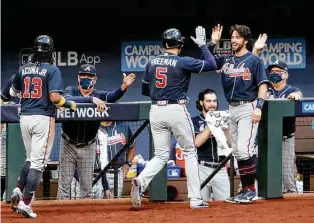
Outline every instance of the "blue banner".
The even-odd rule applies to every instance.
[[[307,101],[303,102],[302,103],[302,113],[305,114],[313,114],[314,116],[314,101],[310,101],[306,102]]]
[[[162,54],[163,52],[162,42],[160,41],[134,41],[132,42],[122,42],[121,47],[121,71],[126,72],[144,71],[146,65],[148,61],[158,55]]]
[[[264,63],[266,69],[268,65],[269,65],[273,63],[278,60],[282,60],[286,62],[288,66],[289,69],[294,69],[305,68],[306,66],[306,43],[305,39],[301,38],[297,38],[299,39],[268,39],[266,44],[268,45],[261,51],[260,59],[261,58]]]

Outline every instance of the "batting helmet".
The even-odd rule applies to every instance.
[[[162,39],[162,43],[164,48],[168,49],[175,48],[182,48],[184,43],[184,39],[185,39],[181,34],[181,33],[178,29],[174,28],[170,28],[172,29],[167,29],[167,30],[163,32]]]
[[[37,52],[53,52],[54,50],[54,46],[52,38],[46,35],[41,35],[37,37],[34,42],[34,51]]]

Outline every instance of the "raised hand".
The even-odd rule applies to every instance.
[[[199,27],[196,27],[195,32],[195,36],[197,37],[190,36],[190,37],[194,42],[196,44],[200,47],[204,45],[206,45],[206,33],[205,29],[201,26],[197,26]]]
[[[223,26],[222,26],[219,24],[212,29],[211,41],[213,44],[217,44],[219,41],[221,37],[223,29]]]

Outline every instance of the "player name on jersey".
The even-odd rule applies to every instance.
[[[152,59],[151,62],[152,65],[163,65],[175,67],[176,66],[177,60],[173,59],[165,58],[154,58],[156,59]]]
[[[33,66],[29,67],[26,67],[22,69],[22,75],[33,74],[41,75],[42,76],[46,76],[46,75],[48,71],[47,69],[42,69],[41,67],[37,66]]]

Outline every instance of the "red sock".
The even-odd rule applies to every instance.
[[[29,205],[32,199],[32,196],[24,196],[23,198],[23,202],[27,205]]]
[[[15,186],[19,188],[21,192],[23,192],[24,186],[19,184],[18,184]]]
[[[253,185],[249,185],[248,187],[251,191],[255,191],[255,184],[251,184]]]

